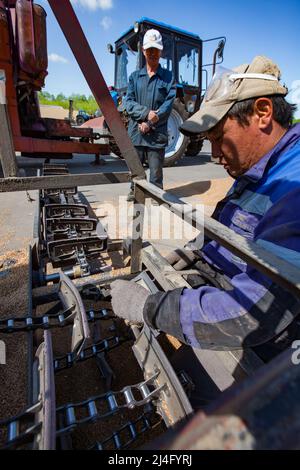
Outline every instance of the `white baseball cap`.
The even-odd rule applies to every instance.
[[[145,34],[143,40],[143,47],[145,50],[151,48],[156,48],[160,50],[163,50],[163,46],[162,37],[159,31],[158,31],[154,29],[149,29]]]

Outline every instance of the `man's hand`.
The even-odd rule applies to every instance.
[[[159,118],[156,111],[151,110],[148,115],[148,121],[152,121],[150,122],[154,124],[157,123],[159,120]]]
[[[131,281],[117,280],[111,283],[112,308],[116,316],[125,319],[132,323],[144,323],[143,312],[145,303],[150,293],[147,289]]]
[[[174,268],[176,271],[180,271],[186,269],[190,267],[197,261],[198,257],[193,251],[189,250],[187,250],[183,248],[184,249],[177,249],[168,254],[165,258]]]
[[[139,131],[143,134],[145,134],[149,132],[151,128],[150,127],[146,122],[144,122],[138,125]]]

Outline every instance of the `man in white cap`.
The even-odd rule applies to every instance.
[[[189,135],[200,133],[208,138],[217,150],[221,163],[230,175],[235,178],[235,182],[226,197],[217,204],[213,217],[237,233],[300,268],[300,124],[291,125],[295,106],[286,101],[287,88],[280,83],[280,71],[274,62],[266,57],[256,56],[251,64],[243,65],[234,70],[224,70],[213,78],[199,110],[181,126],[181,130]],[[241,349],[252,347],[263,360],[267,361],[299,337],[300,300],[215,241],[206,240],[202,247],[197,246],[197,241],[189,243],[186,249],[173,252],[168,256],[169,261],[178,271],[193,266],[199,271],[199,276],[191,280],[192,288],[177,289],[151,295],[142,287],[128,281],[115,281],[112,285],[112,305],[116,315],[134,321],[144,321],[154,328],[161,330],[196,348],[223,350]],[[125,296],[130,296],[130,311]]]
[[[142,163],[148,161],[150,172],[150,182],[163,189],[163,167],[165,152],[165,148],[168,144],[167,123],[169,116],[171,112],[176,93],[171,72],[162,68],[159,62],[163,48],[162,36],[158,30],[150,29],[145,34],[143,40],[143,52],[146,63],[145,67],[132,73],[130,77],[124,105],[127,112],[130,117],[128,131]],[[131,190],[128,196],[128,201],[134,201],[133,186],[131,184]]]

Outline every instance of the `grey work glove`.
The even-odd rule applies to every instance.
[[[133,282],[124,280],[116,280],[111,283],[112,308],[115,315],[128,321],[131,323],[144,323],[143,312],[144,306],[150,293],[147,289]]]
[[[165,258],[174,268],[176,271],[180,271],[188,268],[192,266],[199,258],[199,256],[191,250],[189,250],[182,248],[184,249],[177,249],[168,254]]]

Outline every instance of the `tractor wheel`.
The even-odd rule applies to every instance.
[[[85,123],[85,119],[81,116],[77,116],[76,119],[76,123],[79,127],[80,126]]]
[[[201,150],[203,146],[203,139],[199,139],[201,140],[190,140],[186,150],[186,155],[189,156],[193,157],[198,155]]]
[[[165,155],[164,166],[167,167],[172,166],[184,155],[189,141],[188,137],[184,136],[179,130],[179,126],[189,117],[189,113],[185,109],[184,104],[177,98],[174,103],[171,114],[168,120],[168,144],[166,148]]]

